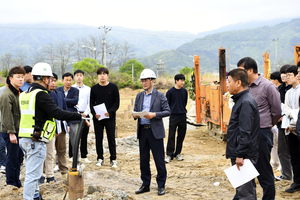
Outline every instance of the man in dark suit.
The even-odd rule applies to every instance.
[[[67,106],[67,110],[73,112],[78,112],[77,108],[76,107],[78,103],[79,97],[79,91],[77,88],[71,87],[72,85],[73,78],[73,74],[72,74],[68,72],[62,75],[62,81],[64,85],[65,86],[59,87],[56,90],[63,93],[64,95]],[[74,153],[72,147],[74,146],[75,142],[75,136],[78,128],[79,122],[80,121],[71,121],[70,125],[69,138],[69,157],[72,158]]]
[[[170,115],[170,110],[167,99],[163,93],[159,92],[153,87],[156,77],[155,73],[151,69],[146,69],[142,71],[140,78],[141,82],[145,91],[139,93],[136,97],[134,111],[137,112],[146,111],[149,113],[141,118],[137,115],[133,115],[134,119],[138,119],[137,128],[137,137],[139,140],[140,162],[141,178],[143,182],[142,186],[134,193],[139,194],[150,191],[151,174],[150,167],[150,149],[152,152],[158,173],[156,179],[158,186],[158,195],[165,195],[165,185],[167,174],[165,163],[165,157],[163,139],[165,136],[165,132],[163,123],[162,118]]]

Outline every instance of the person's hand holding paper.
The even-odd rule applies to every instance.
[[[109,115],[107,111],[106,107],[104,103],[103,103],[101,104],[100,104],[96,106],[93,107],[95,111],[96,115],[95,115],[96,117],[99,121],[106,118],[109,118]]]
[[[132,111],[132,114],[134,118],[147,118],[145,116],[149,114],[147,111],[138,112],[134,111]],[[148,115],[147,117],[149,117]]]

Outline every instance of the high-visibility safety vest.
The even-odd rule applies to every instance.
[[[35,115],[36,95],[37,93],[42,91],[47,93],[47,91],[39,89],[36,89],[28,93],[26,92],[21,93],[19,98],[19,102],[21,110],[21,118],[19,132],[19,137],[32,138],[33,136],[35,124],[35,118],[34,120]],[[52,139],[55,133],[56,127],[55,121],[53,117],[52,120],[45,120],[45,122],[42,130],[40,136],[39,141],[47,143]]]

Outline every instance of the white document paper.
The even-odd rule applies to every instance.
[[[107,111],[106,107],[104,103],[98,105],[93,107],[94,109],[96,114],[101,116],[100,117],[98,120],[99,121],[106,118],[110,118],[108,117],[107,117],[103,114],[107,113]]]
[[[144,118],[144,116],[150,114],[146,111],[138,112],[132,111],[132,115],[135,115],[141,117],[139,118]]]
[[[284,112],[284,103],[281,103],[281,110],[282,110],[281,114],[283,117],[285,113]]]
[[[244,159],[244,165],[238,170],[236,165],[232,166],[229,168],[224,170],[224,171],[233,187],[236,188],[248,182],[258,176],[259,174],[258,172],[252,163],[249,159]]]
[[[292,116],[295,122],[296,120],[297,122],[298,116],[299,109],[292,109]]]
[[[57,127],[57,134],[60,134],[62,132],[62,128],[61,128],[63,124],[66,134],[68,134],[68,125],[66,121],[57,120],[55,119]]]
[[[290,124],[290,120],[287,116],[283,116],[282,119],[281,127],[282,129],[286,129],[289,125]]]

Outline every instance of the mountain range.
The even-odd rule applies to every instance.
[[[227,61],[229,58],[229,52],[230,50],[230,68],[235,67],[237,62],[244,57],[253,57],[258,63],[260,72],[263,72],[262,68],[263,66],[263,55],[266,51],[270,53],[271,71],[279,70],[280,66],[284,64],[294,64],[294,46],[300,43],[300,18],[285,22],[284,22],[271,26],[265,26],[249,29],[243,29],[239,30],[222,32],[208,35],[204,37],[195,39],[192,41],[184,44],[174,50],[164,51],[158,53],[154,55],[148,56],[140,59],[140,62],[144,63],[147,65],[151,66],[159,60],[163,60],[165,64],[165,68],[169,70],[170,72],[175,73],[184,66],[194,66],[191,57],[197,53],[201,58],[200,62],[201,72],[205,72],[218,71],[218,50],[221,46],[226,49]],[[174,63],[174,56],[178,62]],[[276,64],[276,54],[277,56],[277,67]]]
[[[179,69],[185,66],[193,67],[193,59],[190,57],[197,53],[201,57],[200,66],[203,68],[202,72],[217,71],[218,67],[218,49],[222,46],[228,51],[230,46],[230,62],[233,66],[242,56],[250,56],[254,58],[261,64],[262,62],[262,54],[269,49],[271,64],[275,63],[275,40],[277,40],[277,56],[278,64],[287,61],[291,61],[293,57],[293,46],[300,41],[300,19],[279,19],[266,21],[241,23],[228,25],[215,30],[193,34],[186,32],[162,31],[152,31],[141,29],[131,29],[115,26],[106,34],[107,38],[107,43],[116,42],[128,41],[135,53],[135,57],[147,67],[155,68],[159,60],[163,60],[166,71],[172,74],[178,72]],[[21,50],[27,52],[29,57],[43,46],[48,44],[56,40],[74,41],[76,39],[92,36],[96,36],[103,37],[103,30],[98,27],[75,24],[42,23],[40,24],[0,24],[0,56],[6,53],[11,53],[14,57],[17,51]]]

